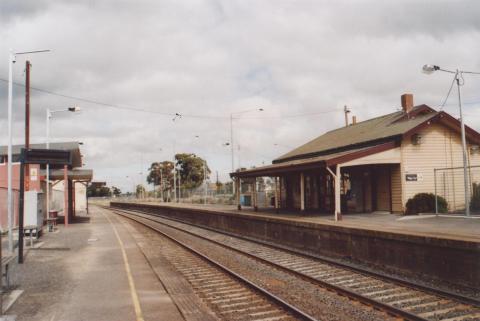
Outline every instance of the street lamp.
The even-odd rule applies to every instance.
[[[231,169],[232,173],[233,173],[235,169],[234,160],[234,143],[233,124],[234,116],[237,115],[237,116],[243,114],[250,112],[257,111],[261,112],[265,110],[262,108],[257,108],[255,109],[251,109],[233,113],[230,114],[230,135],[231,157]],[[235,193],[235,185],[232,180],[232,191],[234,195]]]
[[[204,179],[204,205],[208,204],[207,203],[208,189],[207,176],[207,172],[206,159],[203,160]],[[195,139],[196,137],[197,139],[201,136],[197,135],[195,135]],[[228,144],[227,142],[225,145]]]
[[[230,135],[231,155],[232,159],[231,160],[231,169],[233,173],[235,168],[234,163],[234,143],[233,124],[233,120],[237,118],[234,118],[234,116],[236,116],[244,114],[250,112],[257,111],[261,112],[265,110],[262,108],[258,108],[254,109],[251,109],[238,112],[231,113],[230,116]]]
[[[176,128],[174,125],[174,130],[173,149],[173,162],[174,166],[173,171],[173,181],[174,189],[173,187],[174,197],[174,201],[176,202],[178,201],[177,194],[176,180],[177,180],[176,176],[177,176],[176,160],[175,156],[176,150]],[[177,119],[181,119],[182,115],[178,113],[175,113],[174,117],[172,120],[174,124],[176,123]],[[181,192],[180,183],[179,181],[179,192]]]
[[[457,85],[458,97],[458,102],[461,124],[461,135],[462,143],[463,161],[464,177],[465,199],[466,215],[470,217],[470,186],[467,167],[468,167],[467,151],[466,146],[466,140],[464,119],[462,109],[461,94],[460,85],[461,87],[464,83],[462,74],[480,74],[480,73],[476,72],[464,71],[457,69],[455,71],[451,70],[444,69],[436,65],[431,65],[427,64],[423,66],[422,71],[427,74],[431,74],[436,71],[441,71],[449,73],[454,74],[454,79]]]
[[[8,89],[8,108],[8,144],[7,157],[8,161],[7,172],[7,203],[8,225],[8,240],[9,242],[8,247],[11,254],[13,251],[13,227],[12,186],[12,124],[13,120],[12,113],[12,108],[13,74],[13,65],[16,61],[16,56],[30,54],[46,52],[51,50],[41,50],[21,52],[14,52],[11,48],[9,51],[9,60],[8,62],[9,66]]]
[[[132,183],[133,188],[132,193],[132,195],[136,195],[136,189],[135,182],[133,178],[134,177],[131,177],[127,175],[126,177],[127,179],[130,178]]]
[[[70,107],[66,109],[52,110],[51,110],[47,107],[46,114],[46,149],[50,149],[50,120],[53,116],[54,114],[66,112],[78,112],[81,110],[80,107],[74,106],[75,107]],[[47,164],[46,167],[46,201],[47,217],[47,221],[50,217],[50,177],[49,164]]]

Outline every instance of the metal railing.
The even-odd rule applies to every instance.
[[[466,209],[465,199],[464,168],[462,167],[449,167],[447,168],[440,168],[434,169],[434,183],[435,187],[434,191],[435,197],[435,214],[444,213],[465,213]],[[470,210],[472,214],[480,214],[480,166],[468,166],[468,172],[469,196],[468,198]]]

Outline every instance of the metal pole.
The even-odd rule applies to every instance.
[[[181,202],[182,195],[181,194],[181,172],[179,172],[178,175],[178,202]]]
[[[230,132],[231,156],[231,171],[233,174],[234,170],[234,147],[233,128],[233,114],[230,114]],[[234,182],[233,177],[232,180],[232,194],[235,195],[235,191],[236,185]]]
[[[163,171],[163,167],[164,166],[160,167],[160,195],[162,203],[164,199],[163,196],[163,187],[164,189],[163,182],[163,176],[162,169]]]
[[[22,149],[21,153],[20,172],[20,185],[19,208],[19,218],[18,241],[18,263],[21,264],[23,263],[23,250],[24,228],[24,167],[25,149]]]
[[[231,169],[233,173],[234,171],[234,146],[233,129],[233,114],[230,114],[230,131],[231,155]]]
[[[46,167],[46,201],[47,219],[47,223],[49,218],[50,220],[50,171],[49,164],[47,164]],[[47,108],[46,113],[46,149],[49,149],[50,143],[49,144],[50,128],[50,121],[51,113],[49,108]]]
[[[467,154],[466,143],[465,128],[464,119],[462,111],[461,94],[460,86],[460,82],[459,75],[460,77],[460,72],[457,68],[456,73],[456,78],[458,93],[458,99],[459,109],[461,121],[461,136],[462,140],[463,158],[464,177],[465,197],[465,206],[466,216],[470,216],[470,206],[469,202],[470,194],[470,187],[467,166]]]
[[[437,178],[436,174],[437,170],[435,168],[434,170],[434,183],[435,199],[435,214],[439,215],[438,214],[438,204],[437,187]]]
[[[14,61],[15,57],[12,50],[10,48],[9,59],[9,70],[8,93],[8,155],[7,178],[8,182],[7,193],[7,200],[8,222],[8,238],[9,242],[8,247],[10,253],[13,253],[13,214],[12,201],[13,203],[12,194],[12,91],[13,73],[12,71],[13,67],[12,65]]]
[[[206,163],[205,159],[203,163],[204,167],[204,182],[205,186],[204,195],[204,205],[208,204],[207,203],[208,188],[207,181],[206,164]]]

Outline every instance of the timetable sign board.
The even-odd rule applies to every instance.
[[[27,164],[54,165],[72,165],[72,156],[70,151],[61,150],[45,149],[22,149],[22,157],[23,163]]]

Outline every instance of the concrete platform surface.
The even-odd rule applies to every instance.
[[[480,217],[466,218],[452,215],[448,217],[431,215],[425,216],[420,215],[410,216],[406,216],[387,213],[349,214],[344,214],[342,221],[335,222],[333,215],[315,213],[309,212],[303,213],[282,209],[279,213],[275,213],[274,209],[270,208],[261,208],[256,212],[250,207],[244,207],[239,211],[235,206],[225,205],[179,203],[135,202],[138,203],[152,204],[172,207],[189,208],[237,214],[244,214],[269,217],[301,222],[306,222],[338,226],[403,234],[459,240],[480,242]]]
[[[23,294],[6,314],[16,315],[18,320],[73,321],[88,320],[103,321],[136,320],[160,320],[171,321],[184,320],[174,303],[151,268],[132,237],[122,224],[108,211],[92,206],[89,217],[79,217],[81,223],[72,224],[67,228],[60,226],[57,232],[44,234],[42,238],[43,246],[28,251],[23,265],[16,265],[13,269],[13,284],[24,290]]]

